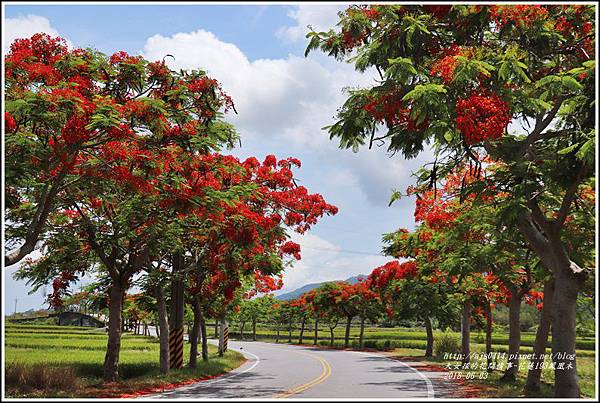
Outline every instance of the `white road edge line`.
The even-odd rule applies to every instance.
[[[155,395],[150,395],[156,397],[179,393],[200,386],[208,385],[232,378],[250,371],[254,369],[261,361],[259,356],[244,350],[242,350],[235,348],[231,348],[232,350],[236,350],[244,355],[248,355],[255,359],[254,364],[242,371],[226,374],[217,378],[210,380],[204,381],[200,381],[196,383],[178,388],[159,393]],[[140,398],[150,398],[150,396],[140,396]]]
[[[429,378],[415,368],[401,361],[388,357],[384,355],[376,354],[372,354],[364,352],[356,351],[351,351],[358,354],[381,357],[395,362],[407,367],[419,375],[425,382],[427,386],[428,398],[433,399],[435,398],[435,394],[432,382]]]

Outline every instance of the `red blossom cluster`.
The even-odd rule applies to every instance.
[[[436,197],[431,190],[423,195],[417,195],[414,215],[415,219],[415,222],[425,222],[431,228],[438,229],[447,227],[453,223],[459,213],[449,205],[452,203],[442,198],[442,192],[440,189]]]
[[[55,85],[61,80],[61,74],[54,65],[66,55],[68,50],[65,39],[59,38],[53,38],[46,34],[42,33],[38,33],[29,38],[17,39],[10,45],[10,51],[5,59],[6,69],[6,78],[14,79],[17,82],[25,86],[32,82],[42,83],[48,85]]]
[[[52,283],[52,287],[53,291],[52,294],[48,295],[48,301],[51,307],[56,308],[62,307],[63,303],[63,299],[67,292],[70,283],[78,279],[75,274],[69,271],[62,271],[59,276],[54,279]]]
[[[433,76],[439,76],[443,79],[446,84],[448,84],[452,82],[454,78],[454,72],[458,64],[457,55],[463,55],[464,49],[453,43],[450,48],[444,49],[442,56],[441,56],[432,63],[430,74]]]
[[[463,134],[467,144],[473,144],[493,139],[497,139],[503,136],[507,127],[511,120],[511,116],[508,103],[495,94],[488,94],[484,92],[476,92],[463,99],[459,99],[456,105],[456,123],[458,130]]]
[[[431,14],[437,18],[438,19],[442,19],[446,17],[450,11],[452,7],[451,5],[425,5],[423,7],[427,13]]]
[[[275,253],[281,257],[290,256],[300,260],[300,245],[288,240],[281,226],[285,225],[301,234],[314,225],[320,217],[337,213],[336,207],[326,203],[321,195],[308,193],[307,189],[295,184],[291,167],[301,165],[296,158],[279,159],[269,154],[261,164],[254,156],[243,161],[231,156],[209,155],[200,158],[200,164],[189,171],[177,161],[169,161],[171,169],[183,169],[183,176],[190,175],[190,187],[183,193],[174,189],[170,190],[168,200],[176,200],[172,203],[163,203],[164,208],[173,208],[203,218],[215,224],[202,240],[207,252],[206,265],[213,277],[210,284],[197,290],[205,296],[223,294],[228,302],[241,284],[229,280],[241,278],[248,274],[254,274],[255,286],[249,295],[281,288],[282,284],[281,278],[271,276],[273,266],[267,255]],[[256,190],[233,205],[224,204],[218,209],[205,210],[188,203],[190,198],[198,197],[209,188],[220,191],[227,191],[230,187],[250,183],[256,185]],[[231,251],[235,251],[239,258],[234,258]]]
[[[426,119],[421,123],[417,125],[417,122],[411,118],[412,109],[406,106],[402,99],[403,95],[399,93],[387,93],[374,97],[370,97],[368,102],[362,108],[371,115],[375,119],[380,122],[385,122],[389,127],[399,125],[411,132],[419,132],[426,129],[429,125],[429,121]]]
[[[4,118],[5,126],[5,130],[10,133],[10,132],[14,132],[16,129],[16,122],[14,118],[10,113],[6,112],[5,113]]]
[[[537,5],[503,5],[501,6],[491,6],[489,9],[491,20],[500,28],[504,27],[510,24],[522,29],[530,27],[536,22],[543,21],[548,17],[548,11],[545,6]]]
[[[391,281],[415,277],[417,275],[418,271],[415,261],[408,261],[400,263],[399,261],[395,260],[389,262],[382,266],[375,268],[368,277],[367,282],[370,288],[385,288]]]

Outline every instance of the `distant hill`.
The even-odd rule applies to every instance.
[[[328,282],[321,282],[319,283],[313,283],[305,285],[293,291],[275,296],[276,299],[281,300],[292,300],[309,291],[316,288]],[[366,275],[359,274],[359,275],[351,277],[343,281],[347,282],[351,284],[357,284],[359,277],[366,278]],[[330,281],[330,282],[339,281],[339,280]]]

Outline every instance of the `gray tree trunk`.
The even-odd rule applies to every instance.
[[[575,398],[580,397],[579,382],[577,372],[575,351],[576,333],[576,315],[577,297],[581,283],[585,276],[581,268],[571,261],[562,243],[560,235],[560,228],[554,227],[555,222],[534,223],[530,215],[524,214],[518,222],[519,230],[525,237],[544,265],[553,271],[555,281],[552,320],[552,352],[555,368],[555,397],[568,398]],[[546,231],[542,232],[538,227],[545,227]]]
[[[521,340],[520,325],[520,315],[522,296],[519,289],[513,288],[511,291],[511,296],[509,300],[509,342],[507,368],[502,378],[504,380],[511,381],[515,381],[519,370],[519,357]]]
[[[315,317],[314,334],[314,340],[313,344],[316,345],[317,345],[318,341],[318,317]]]
[[[299,344],[302,344],[303,342],[303,337],[305,329],[306,319],[307,318],[303,317],[301,322],[301,326],[299,338]]]
[[[576,310],[578,289],[579,287],[577,281],[572,273],[566,273],[563,269],[555,276],[556,280],[554,294],[552,324],[552,350],[555,366],[555,397],[580,397],[580,392],[578,378],[576,370],[575,345],[576,337]],[[558,369],[561,367],[565,369]]]
[[[461,345],[462,363],[470,363],[470,326],[471,312],[472,306],[471,302],[468,298],[464,303],[462,312],[461,327]]]
[[[158,328],[159,340],[160,345],[159,349],[160,363],[160,373],[164,374],[168,373],[170,364],[169,347],[169,328],[168,313],[164,295],[164,290],[159,284],[156,288],[155,293],[157,301]]]
[[[554,288],[554,279],[545,282],[543,291],[544,293],[543,304],[540,321],[536,334],[534,345],[533,356],[531,360],[532,368],[528,372],[525,389],[529,391],[539,391],[541,384],[542,365],[544,361],[544,356],[546,351],[546,347],[551,326],[552,316],[551,317]]]
[[[427,338],[427,342],[425,354],[425,357],[432,357],[433,355],[433,347],[434,341],[433,330],[431,322],[429,316],[425,316],[425,320],[424,318],[425,323]]]
[[[366,318],[361,318],[360,326],[359,343],[359,348],[363,348],[364,335],[365,319]]]
[[[252,323],[253,331],[253,341],[256,341],[257,340],[256,333],[256,319],[253,319]]]
[[[202,357],[203,361],[207,362],[209,360],[208,349],[208,336],[207,329],[206,320],[203,313],[201,309],[200,308],[199,315],[201,332],[202,348]]]
[[[492,347],[493,319],[492,315],[491,302],[488,300],[486,304],[486,333],[485,348],[487,360],[487,372],[492,372],[494,367],[491,352],[492,354]]]
[[[192,302],[193,306],[193,324],[191,330],[189,334],[190,350],[189,363],[189,367],[193,368],[197,368],[198,345],[198,341],[200,333],[200,329],[201,325],[200,320],[200,305],[196,297],[194,297]]]
[[[349,346],[349,342],[351,326],[352,317],[348,315],[347,319],[345,331],[344,342],[344,348],[348,348]]]
[[[110,287],[109,294],[109,311],[108,334],[108,342],[103,369],[104,373],[104,380],[108,382],[114,382],[118,380],[118,367],[120,351],[122,330],[122,312],[124,295],[124,291],[119,284],[114,284]]]

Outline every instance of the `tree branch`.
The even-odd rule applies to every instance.
[[[556,101],[554,106],[548,113],[545,117],[539,114],[536,118],[536,123],[534,129],[528,136],[524,141],[519,151],[519,157],[523,157],[527,152],[529,148],[535,141],[539,140],[543,132],[548,126],[555,117],[558,112],[563,101],[564,97],[560,96]]]
[[[587,165],[583,163],[580,169],[575,180],[567,190],[564,196],[554,225],[557,232],[562,228],[570,210],[573,201],[576,197],[578,188],[586,174],[587,170]]]

